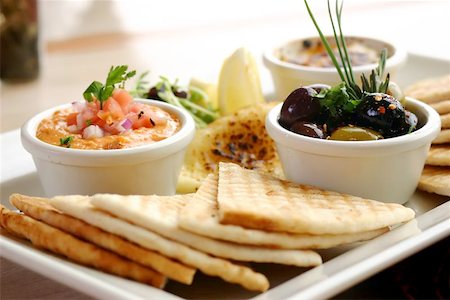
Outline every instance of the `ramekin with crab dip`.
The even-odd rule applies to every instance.
[[[185,110],[160,101],[136,99],[135,104],[122,119],[116,115],[121,113],[114,102],[112,108],[99,110],[80,109],[81,103],[76,102],[49,109],[31,118],[21,127],[21,137],[23,146],[32,155],[42,185],[47,196],[70,194],[78,194],[89,195],[97,193],[138,194],[150,194],[169,195],[174,194],[179,173],[183,163],[185,150],[195,134],[194,120]],[[107,100],[104,105],[109,105]],[[86,105],[96,106],[90,103]]]

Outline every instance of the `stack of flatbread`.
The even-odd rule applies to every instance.
[[[168,196],[148,196],[100,194],[90,196],[60,196],[49,199],[30,197],[15,194],[10,197],[11,203],[25,214],[20,214],[2,208],[0,223],[8,231],[31,240],[35,245],[66,256],[75,261],[162,288],[167,278],[186,284],[191,284],[196,269],[206,274],[219,277],[228,282],[238,284],[252,291],[265,291],[270,287],[266,276],[251,269],[250,265],[237,262],[275,263],[304,267],[316,266],[322,263],[321,257],[315,250],[371,239],[389,230],[390,226],[407,221],[414,218],[414,211],[399,204],[383,203],[287,182],[263,173],[245,169],[233,163],[220,163],[218,175],[209,174],[195,194]]]
[[[405,90],[405,94],[429,104],[440,114],[441,120],[441,131],[437,138],[434,140],[426,161],[426,165],[420,180],[418,188],[425,191],[435,193],[442,195],[450,196],[450,75],[442,77],[423,80],[412,85]]]

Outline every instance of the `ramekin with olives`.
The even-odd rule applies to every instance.
[[[297,88],[287,97],[282,106],[279,118],[280,125],[291,132],[315,138],[336,140],[355,141],[377,140],[385,138],[391,138],[413,132],[417,128],[418,120],[415,114],[405,109],[401,102],[390,95],[382,93],[366,93],[361,100],[351,103],[343,103],[343,105],[331,105],[327,103],[327,99],[323,95],[333,92],[331,87],[323,84],[319,84]],[[332,89],[339,89],[338,86]]]
[[[270,111],[266,119],[266,128],[269,135],[274,140],[286,178],[293,182],[315,186],[325,189],[349,194],[385,202],[405,203],[411,197],[415,190],[420,177],[431,142],[438,135],[440,128],[439,115],[427,104],[407,97],[405,103],[410,113],[400,114],[403,118],[397,118],[397,111],[392,114],[394,118],[386,118],[379,122],[376,115],[370,116],[373,109],[363,109],[352,117],[360,123],[337,124],[331,129],[329,120],[323,121],[321,112],[315,100],[305,97],[309,102],[301,104],[296,101],[290,100],[279,104]],[[308,95],[313,92],[309,89],[301,89],[293,95]],[[411,123],[416,124],[414,131],[408,134]],[[373,99],[368,101],[367,108],[371,101],[378,101]],[[368,127],[373,123],[377,124],[373,127]],[[366,114],[371,117],[366,120]],[[378,138],[379,134],[385,138]],[[379,97],[375,95],[369,98]]]

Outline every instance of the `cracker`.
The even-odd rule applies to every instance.
[[[205,128],[197,131],[194,139],[188,148],[186,153],[185,160],[178,183],[177,190],[180,193],[194,192],[200,185],[202,181],[208,174],[217,170],[218,163],[222,161],[233,162],[250,169],[254,169],[273,174],[280,177],[284,176],[275,146],[274,142],[267,133],[265,129],[265,119],[267,112],[276,104],[276,102],[258,104],[241,110],[232,115],[223,117],[210,124]]]
[[[438,136],[434,139],[432,143],[435,144],[441,144],[450,143],[450,129],[444,129],[442,130],[441,130]]]
[[[217,239],[220,239],[243,244],[256,245],[278,248],[293,249],[321,249],[333,247],[340,245],[371,239],[389,230],[386,228],[377,229],[372,231],[338,235],[322,235],[294,234],[260,231],[262,230],[248,229],[240,226],[232,225],[224,225],[219,223],[217,199],[217,176],[210,174],[204,181],[195,195],[193,200],[184,206],[179,215],[178,223],[180,227],[191,232]]]
[[[218,200],[219,206],[219,216],[221,224],[232,224],[255,229],[295,233],[322,234],[345,234],[373,230],[411,220],[415,216],[414,211],[399,204],[391,203],[385,203],[340,193],[322,190],[314,187],[296,184],[250,170],[246,170],[234,164],[228,163],[220,163],[219,168]]]
[[[150,196],[126,196],[106,194],[98,194],[91,197],[91,203],[97,208],[105,211],[123,219],[196,249],[216,256],[239,261],[285,264],[303,267],[317,266],[322,263],[320,255],[310,250],[297,250],[275,249],[243,245],[213,239],[181,229],[178,225],[178,217],[180,212],[184,205],[192,200],[193,195],[158,196],[154,195]]]
[[[35,197],[30,197],[18,194],[14,194],[10,196],[10,203],[32,218],[43,222],[103,248],[123,256],[130,260],[151,268],[166,276],[171,279],[187,284],[191,284],[195,273],[195,269],[183,265],[153,251],[147,250],[117,236],[90,225],[82,221],[62,213],[54,208],[50,205],[48,199]]]
[[[412,97],[427,103],[433,103],[445,100],[450,99],[450,74],[437,78],[433,78],[420,81],[406,88],[404,92],[406,96]]]
[[[432,145],[428,153],[427,159],[426,160],[426,164],[430,165],[441,166],[450,166],[450,145]]]
[[[13,212],[0,205],[0,223],[2,227],[16,235],[21,236],[29,240],[36,246],[64,256],[78,263],[85,265],[94,267],[103,271],[125,277],[154,286],[159,288],[163,288],[166,282],[166,277],[149,268],[144,267],[94,245],[80,240],[67,233],[24,215]]]
[[[434,108],[439,114],[445,114],[450,113],[450,100],[445,100],[430,104],[430,106]]]
[[[165,238],[153,232],[129,223],[94,208],[90,203],[89,197],[85,196],[59,196],[49,200],[52,205],[67,214],[80,219],[92,225],[129,240],[145,248],[154,250],[166,256],[176,259],[185,264],[196,268],[208,275],[217,276],[228,282],[239,284],[247,289],[255,291],[266,291],[269,287],[269,283],[266,277],[262,274],[255,272],[250,268],[232,263],[227,260],[214,257],[186,246],[182,244]]]
[[[441,128],[447,129],[445,128],[450,128],[450,113],[446,113],[448,114],[444,114],[440,115],[441,124]]]
[[[419,182],[418,189],[428,192],[448,196],[450,196],[450,167],[445,167],[425,166],[423,171]]]

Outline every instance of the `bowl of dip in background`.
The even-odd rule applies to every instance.
[[[418,117],[418,129],[408,134],[379,140],[361,141],[344,141],[320,139],[297,134],[282,127],[278,122],[282,103],[274,107],[268,114],[266,118],[266,130],[275,142],[284,172],[287,179],[297,183],[310,185],[329,190],[353,195],[384,202],[393,202],[402,204],[407,202],[416,189],[432,140],[436,138],[440,130],[440,118],[435,110],[423,102],[407,97],[406,102],[406,108]]]
[[[37,128],[43,119],[51,117],[55,112],[70,108],[71,104],[62,105],[42,112],[28,120],[21,128],[21,138],[23,146],[32,156],[42,185],[47,196],[74,194],[90,195],[97,193],[136,194],[148,194],[169,195],[174,194],[179,173],[183,164],[185,151],[195,134],[195,125],[194,121],[187,111],[161,101],[137,99],[138,102],[157,107],[176,117],[180,123],[179,129],[172,135],[164,139],[141,145],[120,149],[83,149],[67,148],[46,143],[36,137]]]
[[[334,86],[342,81],[324,48],[319,37],[308,37],[290,41],[274,48],[272,48],[264,52],[263,59],[265,66],[270,70],[274,84],[275,90],[275,99],[279,100],[284,99],[295,89],[302,86],[319,83]],[[363,73],[369,76],[370,72],[377,67],[380,53],[382,49],[387,48],[388,56],[386,63],[385,73],[390,73],[391,79],[395,79],[397,70],[405,64],[407,57],[407,53],[398,46],[388,42],[371,38],[363,37],[350,36],[346,38],[347,49],[352,62],[353,72],[357,83],[360,83],[360,77]],[[326,37],[331,46],[335,45],[334,37]]]

